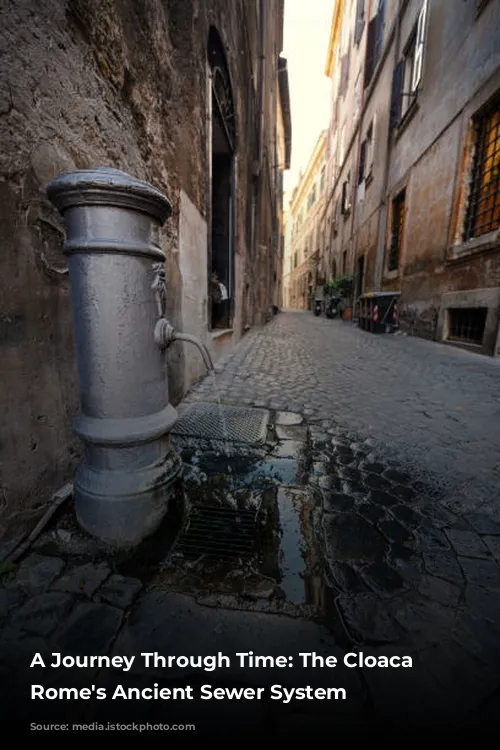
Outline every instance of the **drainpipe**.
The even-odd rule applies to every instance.
[[[379,213],[379,220],[376,261],[375,270],[375,283],[377,289],[381,289],[385,256],[386,231],[388,193],[389,178],[391,158],[391,153],[392,131],[389,123],[388,135],[386,146],[386,152],[382,193],[382,200]],[[395,55],[395,65],[398,58],[401,34],[401,22],[403,7],[407,0],[399,0],[396,30],[394,45]]]
[[[177,412],[169,402],[164,349],[175,339],[193,341],[191,337],[175,335],[165,318],[164,254],[160,247],[159,230],[172,212],[168,200],[152,186],[115,169],[99,168],[62,174],[47,187],[47,196],[63,216],[66,229],[64,251],[68,258],[80,392],[81,412],[74,424],[75,432],[85,443],[85,455],[74,480],[74,495],[77,518],[82,527],[95,537],[116,548],[132,548],[157,529],[166,513],[182,470],[182,464],[170,441],[169,433],[177,418]]]
[[[356,192],[356,199],[353,204],[351,227],[351,235],[350,240],[352,247],[354,244],[354,235],[357,201],[358,180],[362,138],[362,127],[364,116],[365,89],[364,78],[361,82],[362,87],[360,101],[357,145],[356,168],[352,178],[355,180]],[[371,0],[368,0],[366,16],[366,24],[365,47],[363,59],[366,61],[366,55],[368,44],[368,27],[370,22],[371,6]],[[357,271],[356,267],[357,255],[354,259],[353,275],[355,278],[356,285],[360,285],[357,279]],[[361,73],[364,76],[364,66]],[[353,248],[353,257],[354,255],[354,246]]]
[[[259,175],[262,168],[263,148],[264,105],[265,99],[264,83],[265,81],[265,55],[266,33],[266,20],[265,11],[266,5],[265,0],[259,0],[260,36],[259,65],[258,96],[258,104],[259,108],[258,117],[258,165]]]
[[[260,195],[262,183],[263,142],[264,128],[264,111],[265,93],[264,89],[265,75],[265,53],[266,31],[266,15],[265,17],[266,5],[265,0],[259,0],[259,11],[260,31],[259,54],[258,92],[257,134],[257,158],[254,170],[254,181],[252,187],[253,236],[253,248],[254,262],[258,268],[258,255],[260,251]],[[260,280],[258,277],[252,287],[254,292],[254,302],[259,290]],[[255,303],[253,313],[255,316]]]

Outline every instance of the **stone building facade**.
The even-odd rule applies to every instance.
[[[300,175],[298,183],[291,196],[287,220],[290,226],[289,264],[287,280],[288,288],[286,295],[290,307],[298,309],[307,309],[312,295],[321,290],[326,279],[321,256],[322,240],[322,227],[326,182],[326,156],[327,134],[325,129],[319,136],[304,174]]]
[[[327,197],[324,224],[329,265],[355,275],[357,293],[385,290],[401,292],[399,309],[401,329],[416,335],[469,347],[474,351],[490,354],[499,352],[500,258],[500,4],[491,0],[465,0],[455,3],[432,0],[338,0],[334,8],[326,71],[332,82],[331,116],[328,139]]]
[[[274,288],[274,307],[280,309],[284,304],[283,279],[285,243],[285,235],[284,188],[283,173],[290,168],[292,139],[290,97],[287,63],[286,59],[279,57],[279,89],[277,119],[277,138],[276,167],[279,177],[278,189],[279,193],[277,226],[278,232],[278,250],[275,256],[275,266],[273,270]]]
[[[35,516],[52,492],[72,475],[81,447],[72,435],[71,422],[79,406],[68,279],[62,250],[62,222],[45,198],[45,187],[59,172],[109,165],[148,181],[167,195],[174,209],[160,239],[167,258],[168,316],[176,329],[195,335],[211,348],[215,358],[238,340],[246,328],[268,320],[275,296],[274,259],[280,249],[277,227],[281,210],[282,167],[277,168],[280,53],[282,48],[283,0],[243,0],[235,4],[219,0],[151,0],[146,3],[91,0],[49,0],[44,3],[13,0],[2,4],[0,46],[0,238],[0,341],[1,345],[0,536]],[[168,349],[169,398],[175,405],[204,369],[197,352],[179,343]],[[225,286],[228,300],[216,300],[212,292],[215,281]],[[289,120],[283,119],[281,139],[289,141]]]
[[[291,307],[291,275],[293,268],[292,243],[291,241],[292,227],[290,216],[290,190],[287,190],[284,195],[284,206],[283,223],[284,227],[283,248],[282,281],[282,306],[286,309]]]

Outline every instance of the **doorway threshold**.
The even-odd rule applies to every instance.
[[[222,337],[233,333],[235,329],[231,328],[226,328],[228,329],[216,329],[211,331],[211,334],[212,340],[215,340]]]

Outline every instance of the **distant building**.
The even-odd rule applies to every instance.
[[[458,3],[435,0],[409,0],[398,2],[336,0],[325,72],[332,80],[331,114],[327,152],[327,194],[324,220],[330,274],[347,271],[355,276],[356,293],[388,290],[401,291],[399,310],[402,329],[427,338],[458,344],[486,354],[499,354],[500,262],[500,4],[494,0],[466,0]]]
[[[284,253],[282,271],[282,278],[283,300],[282,304],[284,308],[291,308],[291,275],[293,268],[293,262],[291,238],[292,234],[292,225],[290,217],[290,193],[288,190],[284,195]]]
[[[276,250],[274,254],[275,264],[273,269],[274,295],[273,303],[275,307],[280,308],[284,307],[284,298],[283,277],[284,271],[285,237],[284,187],[283,175],[285,170],[290,169],[292,138],[290,98],[287,62],[284,58],[280,57],[278,63],[278,76],[279,88],[277,122],[276,170],[278,176],[277,195],[277,235]]]
[[[288,290],[287,294],[290,308],[307,309],[312,295],[321,292],[326,279],[321,252],[323,244],[322,228],[326,183],[326,154],[327,130],[320,134],[304,174],[299,177],[299,181],[292,194],[287,221],[290,227],[289,248]]]

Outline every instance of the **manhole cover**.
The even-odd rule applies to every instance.
[[[212,507],[194,507],[191,511],[189,525],[178,541],[177,548],[186,558],[197,558],[203,555],[208,557],[220,559],[249,556],[252,552],[254,543],[256,510],[237,510],[228,508]]]
[[[182,435],[213,440],[227,440],[255,445],[264,443],[266,440],[269,415],[267,411],[240,407],[226,406],[221,406],[222,416],[217,404],[196,403],[189,406],[176,423],[172,430],[172,434]]]

